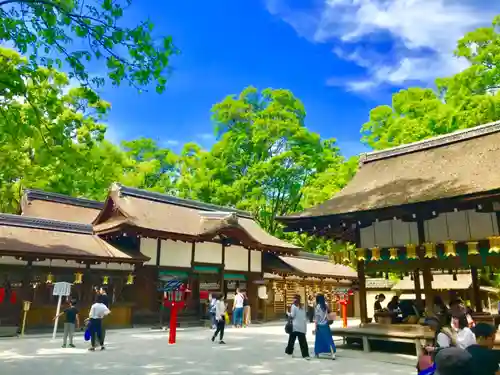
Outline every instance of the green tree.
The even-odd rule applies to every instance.
[[[369,119],[362,127],[362,141],[376,150],[384,149],[475,126],[500,119],[500,39],[499,28],[500,22],[500,17],[495,17],[491,27],[477,29],[467,34],[459,41],[455,53],[457,57],[467,59],[470,65],[467,69],[451,77],[436,79],[437,89],[410,88],[394,94],[392,98],[392,106],[384,105],[375,108],[370,112]]]
[[[107,127],[99,123],[109,108],[109,103],[102,100],[89,87],[79,87],[68,90],[69,81],[66,75],[52,68],[40,67],[32,71],[27,60],[10,49],[0,48],[0,95],[4,99],[0,105],[0,162],[2,166],[0,170],[0,209],[4,212],[11,212],[17,210],[20,193],[23,187],[36,187],[77,196],[102,197],[109,183],[120,176],[118,164],[124,161],[118,149],[102,141]]]
[[[252,87],[247,87],[239,96],[229,96],[219,103],[213,106],[213,119],[219,139],[209,152],[198,150],[190,155],[190,173],[182,172],[179,184],[182,195],[223,205],[232,206],[251,211],[264,228],[273,233],[279,229],[274,217],[301,210],[304,197],[304,187],[315,178],[316,174],[341,166],[344,161],[333,139],[322,140],[319,135],[308,130],[305,126],[306,113],[303,104],[288,90],[266,89],[260,92]]]
[[[35,72],[39,64],[51,68],[57,66],[60,70],[65,62],[70,69],[69,77],[77,79],[84,84],[92,83],[98,87],[104,83],[103,77],[91,77],[85,65],[94,60],[105,60],[108,71],[108,77],[115,86],[125,81],[135,87],[144,87],[154,83],[158,92],[163,92],[167,81],[171,56],[177,52],[170,37],[165,37],[160,40],[154,40],[152,34],[154,27],[150,21],[144,21],[134,27],[126,27],[123,18],[124,13],[131,4],[133,0],[0,0],[0,41],[12,43],[23,54],[28,54],[30,66]]]

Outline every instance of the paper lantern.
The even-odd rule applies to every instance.
[[[398,250],[400,249],[396,248],[390,248],[389,250],[390,256],[390,260],[397,260],[398,258]]]
[[[457,256],[456,251],[456,241],[449,240],[444,242],[444,255],[445,257],[449,257],[453,256],[453,257]]]
[[[47,276],[46,283],[48,284],[52,284],[54,281],[54,277],[52,273],[49,273]]]
[[[109,276],[104,276],[103,279],[103,285],[108,285],[109,283]]]
[[[479,251],[477,247],[478,246],[478,242],[467,242],[468,251],[468,255],[479,255]]]
[[[134,280],[135,276],[134,275],[130,273],[127,278],[126,285],[130,285],[134,284]]]
[[[425,258],[437,258],[436,248],[436,244],[432,242],[427,242],[423,244],[425,248]]]
[[[414,244],[408,244],[406,245],[407,259],[417,259],[419,258],[417,254],[416,253],[416,245]]]
[[[73,275],[75,275],[74,284],[82,284],[82,282],[83,274],[79,272],[78,272]]]
[[[490,244],[489,253],[500,253],[500,237],[498,236],[491,236],[493,237],[488,237],[489,243]]]
[[[341,260],[343,264],[349,264],[350,262],[349,253],[348,251],[344,251],[342,254],[342,260]]]
[[[381,251],[380,247],[374,247],[372,248],[371,249],[371,261],[380,261],[380,251]]]
[[[366,249],[362,248],[358,248],[357,250],[356,248],[357,258],[359,261],[366,260]]]

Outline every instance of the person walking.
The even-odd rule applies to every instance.
[[[75,331],[79,326],[79,313],[74,305],[71,300],[67,300],[67,308],[57,316],[53,319],[55,320],[63,315],[65,316],[64,327],[63,339],[63,343],[62,347],[65,348],[67,347],[68,337],[69,339],[69,347],[75,348],[73,341]]]
[[[466,349],[472,358],[472,366],[476,375],[499,375],[500,371],[499,364],[496,353],[493,349],[495,342],[496,333],[497,329],[493,325],[481,322],[472,329],[476,337],[477,343],[470,346]]]
[[[110,301],[109,297],[107,293],[107,288],[103,286],[101,286],[98,292],[98,298],[100,298],[102,304],[103,303],[109,310],[110,305]],[[106,328],[105,324],[103,324],[102,325],[103,321],[101,321],[102,326],[101,328],[103,341],[105,340],[106,332]]]
[[[215,316],[217,323],[216,331],[214,333],[211,339],[213,343],[219,333],[219,344],[226,344],[223,340],[226,321],[225,322],[226,310],[226,304],[223,298],[222,292],[218,297],[217,302],[215,306]]]
[[[242,293],[244,298],[243,303],[243,324],[246,328],[249,324],[250,326],[251,318],[251,308],[249,302],[249,301],[246,290]]]
[[[330,312],[327,306],[325,298],[321,293],[316,296],[316,304],[314,318],[316,326],[315,335],[315,345],[314,349],[315,355],[318,359],[320,354],[327,353],[331,355],[331,359],[335,360],[336,356],[336,349],[330,329],[329,320],[330,322]]]
[[[233,303],[233,325],[237,328],[241,328],[243,323],[244,300],[243,294],[241,293],[239,289],[237,289],[236,292]]]
[[[91,307],[89,314],[89,319],[91,338],[91,347],[88,349],[91,351],[95,351],[96,345],[96,339],[99,339],[99,343],[101,347],[101,351],[105,349],[104,342],[104,338],[102,330],[102,321],[104,317],[110,314],[110,311],[103,302],[102,296],[99,296],[96,302]]]
[[[307,309],[308,318],[310,323],[313,323],[314,319],[315,310],[314,305],[314,299],[313,295],[309,295],[308,298],[308,304]]]
[[[285,352],[288,355],[293,356],[293,353],[296,339],[298,339],[301,352],[303,359],[310,360],[309,350],[306,338],[307,328],[307,319],[306,312],[303,305],[301,303],[301,297],[295,294],[293,302],[291,306],[289,316],[292,322],[292,331],[289,335],[288,343]]]
[[[212,329],[216,329],[217,327],[216,313],[216,309],[217,299],[214,294],[212,294],[211,301],[209,307],[209,312],[211,319]]]

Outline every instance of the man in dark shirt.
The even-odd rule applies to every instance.
[[[473,371],[472,356],[466,350],[456,347],[449,347],[440,350],[436,355],[435,362],[436,369],[435,370],[434,375],[472,375],[477,374]]]
[[[59,317],[63,315],[65,316],[64,326],[63,343],[63,348],[67,347],[68,336],[69,338],[69,346],[73,348],[75,347],[73,343],[74,332],[78,328],[79,324],[79,312],[70,300],[67,301],[67,307],[64,311],[59,314]]]
[[[493,349],[496,333],[496,328],[490,324],[484,323],[479,323],[472,329],[476,336],[476,340],[477,344],[469,346],[466,350],[471,354],[474,373],[476,375],[500,375],[498,360]]]

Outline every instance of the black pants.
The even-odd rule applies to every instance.
[[[302,356],[303,358],[309,357],[309,350],[305,334],[300,332],[292,332],[289,336],[288,344],[285,350],[285,354],[291,355],[293,354],[295,342],[298,337],[298,339],[300,348]]]
[[[100,346],[104,346],[104,338],[102,328],[102,319],[90,319],[91,344],[93,348],[94,347],[96,346],[96,337],[97,339],[98,337]]]
[[[226,319],[222,318],[217,321],[217,327],[213,337],[216,338],[217,334],[221,335],[220,336],[220,340],[222,341],[223,340],[225,325],[225,320]]]

